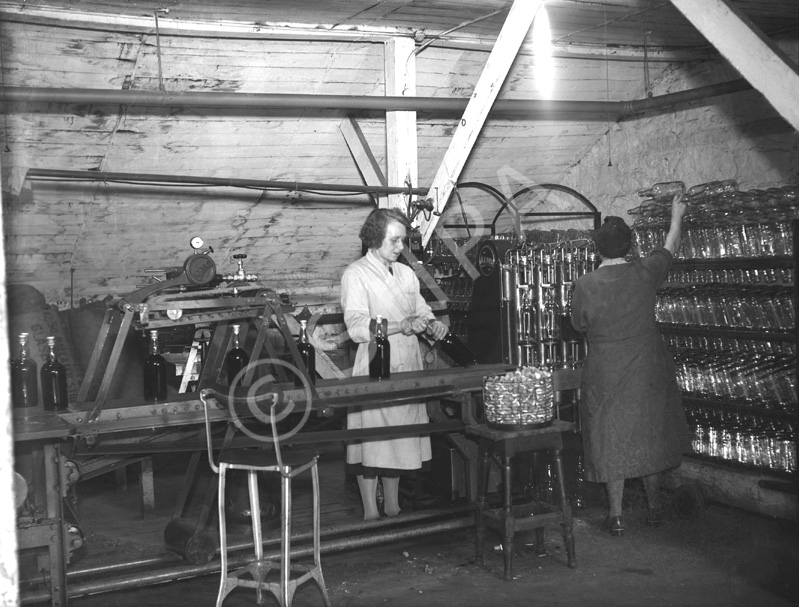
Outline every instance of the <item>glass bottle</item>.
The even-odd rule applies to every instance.
[[[315,348],[310,342],[307,333],[307,320],[301,320],[299,337],[297,343],[297,347],[302,360],[308,372],[308,379],[312,385],[315,383]],[[299,387],[304,386],[300,375],[295,376],[295,385]]]
[[[465,344],[450,330],[439,342],[442,350],[450,359],[458,365],[464,367],[476,364],[477,362],[475,353]]]
[[[19,357],[13,361],[11,366],[12,384],[12,400],[14,408],[29,408],[38,406],[38,371],[36,362],[28,354],[28,333],[19,333]]]
[[[46,337],[48,348],[47,360],[43,365],[40,372],[42,393],[43,407],[45,411],[59,411],[67,409],[68,403],[67,373],[65,367],[57,359],[55,351],[55,336]]]
[[[158,330],[150,330],[150,352],[144,361],[143,374],[144,372],[144,400],[151,402],[160,402],[166,400],[167,392],[167,362],[159,352],[158,334]]]
[[[693,198],[703,196],[713,196],[725,193],[730,193],[738,191],[738,184],[736,180],[732,179],[726,179],[728,180],[713,181],[693,186],[687,191],[687,198]]]
[[[235,379],[239,372],[249,364],[249,356],[245,350],[240,347],[240,324],[232,324],[233,334],[233,346],[226,355],[225,360],[227,372],[227,380],[229,385],[233,385]]]
[[[390,344],[384,326],[382,315],[377,315],[375,323],[375,334],[369,345],[369,374],[370,378],[380,380],[390,378]]]
[[[638,195],[643,198],[646,197],[654,199],[672,197],[675,195],[685,193],[685,184],[680,181],[673,181],[671,182],[663,182],[654,184],[651,188],[643,189],[638,191]]]

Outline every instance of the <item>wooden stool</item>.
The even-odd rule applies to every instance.
[[[562,432],[574,432],[575,424],[555,419],[549,427],[525,430],[501,430],[482,425],[466,426],[466,433],[478,442],[479,448],[478,492],[475,517],[476,523],[476,559],[479,564],[483,564],[483,557],[486,525],[501,532],[504,558],[504,581],[512,581],[513,546],[514,536],[517,531],[535,529],[539,555],[543,549],[543,533],[545,525],[561,523],[569,568],[577,568],[574,543],[572,511],[566,496],[562,456]],[[519,453],[548,451],[551,455],[555,478],[558,505],[537,500],[514,506],[512,502],[512,469],[514,456]],[[486,508],[486,497],[491,457],[499,463],[502,471],[503,499],[502,508]]]
[[[305,582],[313,580],[318,584],[325,606],[331,607],[322,572],[320,558],[320,507],[317,456],[282,456],[278,440],[279,434],[276,427],[275,402],[271,404],[270,417],[274,453],[260,449],[231,449],[220,453],[218,465],[213,460],[211,429],[208,412],[209,400],[216,400],[212,390],[202,390],[199,394],[204,406],[209,465],[219,475],[218,488],[218,502],[221,568],[221,578],[216,607],[221,607],[227,594],[237,587],[242,586],[255,589],[258,605],[263,603],[263,590],[272,593],[278,600],[280,607],[290,607],[297,587]],[[225,485],[226,471],[235,469],[247,471],[255,558],[240,569],[228,572],[228,564],[225,501]],[[290,556],[292,505],[291,479],[305,471],[311,471],[313,490],[313,565],[291,563]],[[281,481],[281,557],[278,562],[264,558],[261,528],[259,494],[257,479],[258,473],[277,473]],[[279,582],[267,582],[267,575],[272,570],[279,570]],[[300,573],[298,577],[292,579],[291,572]]]

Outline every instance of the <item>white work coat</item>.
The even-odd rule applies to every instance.
[[[380,315],[387,320],[399,322],[410,316],[419,316],[433,320],[434,316],[430,307],[421,295],[419,281],[412,269],[401,263],[391,263],[393,276],[371,250],[365,256],[349,265],[342,276],[341,291],[341,303],[349,336],[358,346],[353,371],[353,376],[368,375],[370,330],[370,321]],[[403,438],[361,442],[347,445],[347,462],[353,464],[360,463],[369,467],[415,470],[421,468],[423,462],[431,459],[430,436],[414,436]],[[348,413],[347,428],[352,429],[428,423],[429,419],[424,402],[362,409]],[[389,336],[391,355],[391,373],[420,370],[424,367],[417,335],[408,336],[397,333]]]

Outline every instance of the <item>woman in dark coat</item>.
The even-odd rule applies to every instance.
[[[587,480],[606,483],[609,501],[608,529],[614,535],[623,535],[622,500],[625,479],[641,477],[646,491],[648,507],[648,523],[657,524],[661,521],[658,499],[661,472],[681,465],[682,453],[690,450],[690,437],[677,384],[674,362],[657,329],[655,318],[656,290],[666,278],[679,245],[682,220],[687,208],[679,194],[672,200],[671,223],[663,247],[655,249],[649,257],[629,262],[625,260],[631,241],[631,231],[620,217],[608,217],[596,233],[595,242],[602,261],[598,269],[581,277],[575,284],[572,307],[572,324],[577,331],[587,334],[588,348],[582,383],[581,415]]]

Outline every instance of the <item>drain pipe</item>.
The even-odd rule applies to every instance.
[[[439,114],[462,114],[469,102],[468,98],[382,96],[233,93],[187,92],[163,93],[159,91],[20,87],[0,86],[0,100],[5,106],[4,111],[9,114],[15,110],[7,104],[18,103],[114,104],[130,106],[193,107],[228,109],[322,109],[429,112]],[[683,103],[751,89],[751,85],[744,79],[740,79],[679,92],[626,102],[595,101],[499,99],[494,102],[491,112],[494,116],[508,114],[525,116],[561,114],[595,114],[605,120],[609,114],[620,118],[636,113],[660,109]]]
[[[218,560],[204,565],[178,565],[153,571],[145,571],[115,578],[67,584],[67,595],[68,599],[95,594],[125,590],[219,573],[221,564]],[[474,526],[473,516],[459,518],[417,525],[411,527],[377,532],[357,537],[345,537],[322,542],[320,548],[322,554],[327,554],[371,546],[381,545],[428,535],[454,531]],[[47,602],[50,598],[50,594],[46,589],[21,595],[21,604],[26,605]],[[291,547],[291,560],[313,556],[313,544],[300,547]],[[228,570],[239,568],[252,561],[252,555],[242,555],[229,558]],[[279,560],[281,555],[279,546],[276,550],[264,553],[264,559]]]
[[[0,100],[19,102],[37,102],[114,103],[148,105],[182,105],[190,107],[201,107],[209,103],[216,107],[302,108],[375,109],[395,109],[392,104],[395,99],[406,109],[421,111],[425,107],[435,107],[440,111],[453,111],[466,106],[467,99],[360,96],[227,94],[203,93],[187,93],[165,94],[149,91],[107,91],[91,89],[43,89],[0,87]],[[30,168],[27,173],[28,178],[104,181],[134,181],[267,189],[271,188],[291,192],[307,190],[318,190],[379,195],[398,194],[427,195],[428,188],[411,188],[260,180],[109,172],[43,169]],[[619,118],[718,96],[751,90],[752,86],[744,78],[688,90],[626,102],[515,100],[499,100],[494,103],[492,113],[522,113],[522,105],[526,114],[539,112],[554,113],[614,113]],[[220,97],[230,99],[230,103],[217,105]]]
[[[705,99],[728,94],[742,92],[753,89],[752,85],[744,79],[730,81],[662,95],[626,102],[621,102],[620,117],[624,117],[648,111],[667,108],[676,105]]]

